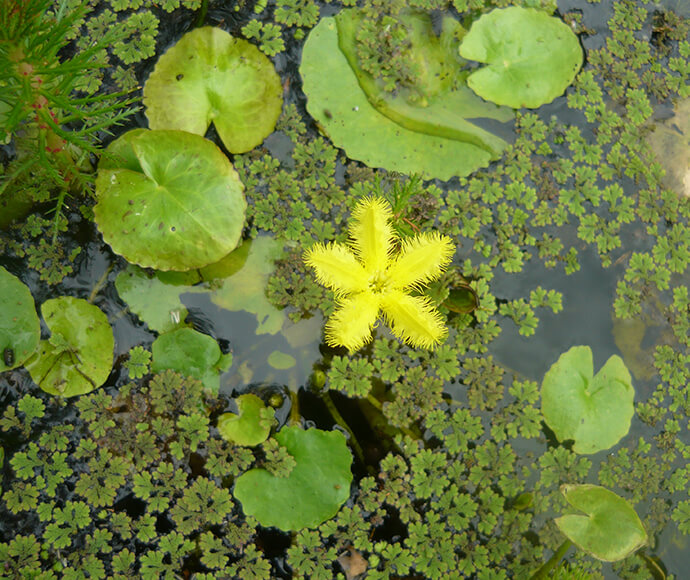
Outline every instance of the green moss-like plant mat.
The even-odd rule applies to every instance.
[[[235,170],[220,149],[202,137],[181,131],[149,131],[138,129],[125,134],[108,147],[111,156],[99,168],[96,184],[97,203],[94,209],[95,220],[105,240],[115,252],[137,265],[164,270],[187,270],[204,266],[220,259],[237,246],[243,226],[246,203],[243,194],[243,186]]]
[[[578,453],[591,454],[611,447],[620,441],[628,432],[634,411],[633,401],[635,393],[629,372],[621,358],[615,355],[610,358],[595,376],[593,372],[592,352],[589,346],[574,346],[558,358],[544,376],[541,393],[544,418],[560,441],[574,440],[573,450]]]
[[[275,435],[275,439],[294,459],[294,465],[287,476],[280,477],[264,469],[252,469],[240,476],[235,483],[234,495],[241,502],[245,514],[253,516],[264,526],[274,526],[285,531],[313,527],[333,517],[349,496],[352,479],[350,468],[352,457],[347,447],[344,436],[338,431],[329,432],[316,429],[304,430],[298,427],[284,427]]]
[[[460,45],[460,56],[488,65],[472,73],[467,80],[468,86],[483,98],[498,104],[518,108],[535,108],[550,102],[562,93],[572,82],[582,65],[583,53],[577,37],[566,23],[539,10],[516,6],[508,8],[495,10],[479,18],[472,26]]]
[[[69,397],[91,392],[103,384],[110,373],[113,362],[114,336],[106,315],[96,306],[82,299],[66,296],[47,300],[41,306],[42,316],[51,333],[50,339],[40,341],[39,351],[25,364],[33,380],[45,391],[51,394]]]
[[[28,287],[4,268],[0,267],[0,354],[0,372],[20,366],[31,356],[38,346],[40,338],[40,323],[35,308],[34,300]]]
[[[647,543],[647,534],[639,517],[630,503],[613,492],[599,486],[588,484],[565,485],[560,489],[569,505],[588,515],[570,514],[556,518],[555,522],[561,532],[580,548],[602,561],[616,561],[625,558]]]
[[[337,146],[343,147],[349,156],[371,166],[447,180],[453,176],[466,175],[480,167],[486,166],[508,143],[467,120],[482,117],[503,121],[512,119],[512,112],[481,101],[465,85],[457,63],[447,54],[449,39],[440,40],[432,33],[430,18],[412,15],[408,17],[419,59],[429,64],[428,79],[420,79],[425,102],[415,104],[403,96],[395,97],[385,94],[371,77],[356,65],[354,30],[360,17],[356,11],[346,10],[335,18],[323,18],[313,30],[305,43],[300,70],[308,99],[307,108]],[[442,70],[444,77],[440,84],[438,78]]]
[[[262,142],[273,130],[282,108],[282,89],[281,82],[270,60],[248,41],[236,38],[217,27],[203,27],[188,32],[160,58],[144,87],[144,104],[151,129],[173,129],[186,131],[203,136],[212,122],[229,152],[238,153],[249,151]]]

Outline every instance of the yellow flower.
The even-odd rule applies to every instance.
[[[384,199],[372,197],[361,200],[354,209],[350,229],[350,245],[318,243],[304,253],[305,264],[315,269],[317,281],[336,292],[337,309],[326,324],[326,343],[331,346],[343,346],[354,352],[371,340],[371,334],[381,311],[395,336],[414,347],[433,348],[445,338],[447,331],[441,316],[427,297],[413,296],[408,293],[439,277],[452,258],[455,249],[451,239],[436,232],[421,234],[402,241],[400,250],[394,255],[396,237],[390,222],[392,211],[390,206]]]

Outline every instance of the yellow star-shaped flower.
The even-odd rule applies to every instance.
[[[400,250],[394,255],[396,236],[390,223],[392,212],[390,205],[384,199],[374,197],[361,200],[353,211],[349,246],[332,242],[328,244],[318,243],[304,253],[305,264],[315,269],[317,281],[336,292],[337,309],[326,324],[326,341],[329,346],[343,346],[354,352],[371,340],[371,333],[382,311],[386,321],[395,336],[414,347],[433,348],[445,338],[447,330],[440,315],[427,297],[409,295],[410,290],[417,289],[439,277],[451,260],[455,250],[452,240],[435,232],[420,234],[402,241]]]

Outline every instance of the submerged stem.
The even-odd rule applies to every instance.
[[[568,539],[566,539],[546,563],[538,570],[532,576],[530,580],[544,580],[548,578],[548,574],[559,562],[561,560],[572,545],[572,542]]]

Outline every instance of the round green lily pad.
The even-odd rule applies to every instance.
[[[143,100],[151,129],[177,129],[203,136],[212,122],[225,146],[231,153],[243,153],[260,144],[273,130],[282,109],[282,85],[271,61],[255,46],[243,39],[235,38],[223,30],[213,27],[201,27],[188,32],[159,59],[143,89]]]
[[[152,343],[152,361],[151,370],[155,373],[168,369],[176,371],[181,374],[201,380],[205,387],[216,394],[220,386],[219,372],[223,372],[231,366],[233,358],[231,353],[223,355],[215,339],[206,334],[201,333],[186,326],[161,335]]]
[[[51,333],[49,340],[41,340],[38,352],[25,364],[33,380],[45,391],[51,394],[69,397],[88,393],[102,385],[108,377],[112,368],[114,344],[113,332],[105,314],[96,306],[80,298],[68,297],[61,297],[45,301],[41,307],[42,316]]]
[[[300,71],[303,81],[303,88],[308,98],[307,110],[337,146],[344,148],[348,156],[372,166],[405,173],[417,173],[427,178],[449,179],[454,176],[464,176],[481,167],[487,166],[501,147],[501,140],[494,136],[489,140],[488,134],[462,118],[487,117],[505,121],[511,118],[513,112],[499,109],[489,103],[483,103],[466,87],[452,93],[443,93],[434,97],[428,106],[435,107],[454,122],[450,126],[436,128],[437,134],[431,134],[406,128],[415,126],[429,128],[433,121],[418,110],[415,115],[401,102],[379,102],[391,116],[402,116],[406,127],[378,111],[367,97],[345,55],[339,48],[338,26],[334,17],[328,17],[321,20],[311,32],[304,46]],[[441,136],[461,133],[473,133],[470,141],[462,141]],[[484,146],[478,146],[476,142],[484,142]],[[439,104],[439,99],[449,100]]]
[[[611,491],[599,486],[588,484],[581,485],[562,485],[561,491],[569,504],[588,515],[568,514],[556,519],[555,523],[562,533],[581,549],[600,560],[614,562],[625,558],[647,543],[647,535],[640,519],[628,501]]]
[[[329,432],[316,429],[304,430],[298,427],[284,427],[274,437],[297,462],[287,477],[276,477],[264,469],[252,469],[238,477],[235,484],[234,495],[241,502],[245,514],[253,516],[264,526],[274,526],[284,531],[297,530],[307,527],[315,527],[334,516],[350,494],[352,456],[346,445],[345,437],[338,431]]]
[[[237,398],[239,414],[225,413],[219,416],[217,427],[222,437],[239,445],[246,446],[257,446],[268,438],[273,422],[274,411],[266,407],[261,399],[255,395],[250,393],[241,395]]]
[[[613,355],[594,377],[592,352],[589,346],[575,346],[560,356],[544,376],[541,389],[542,411],[545,420],[560,441],[574,439],[573,449],[576,453],[591,454],[612,447],[628,433],[634,410],[634,390],[629,372],[621,358]]]
[[[470,88],[486,100],[516,108],[535,108],[550,102],[562,94],[572,82],[582,65],[583,52],[578,39],[570,27],[561,20],[536,9],[515,6],[503,9],[496,9],[480,17],[472,26],[460,45],[460,54],[463,58],[488,64],[470,75],[467,81]]]
[[[246,205],[241,180],[225,155],[212,143],[202,137],[181,131],[150,131],[139,129],[125,134],[107,148],[117,153],[99,168],[96,184],[97,203],[94,208],[95,219],[104,239],[116,253],[141,266],[165,270],[187,270],[204,266],[220,259],[235,248],[239,242],[244,222]],[[116,159],[122,159],[121,167],[113,167]],[[139,163],[135,169],[133,158]]]
[[[0,372],[22,365],[38,346],[40,338],[40,322],[36,312],[33,298],[28,287],[4,268],[0,267]]]

